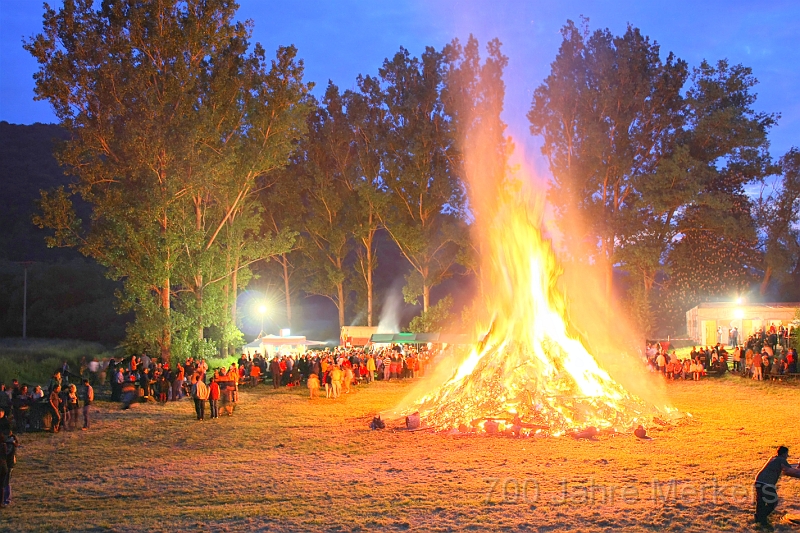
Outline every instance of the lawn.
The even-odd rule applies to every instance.
[[[377,383],[360,387],[339,400],[307,399],[305,389],[275,391],[265,386],[243,391],[235,416],[197,423],[189,400],[162,405],[140,404],[124,412],[116,405],[99,401],[92,430],[43,434],[23,434],[18,463],[13,475],[13,506],[0,511],[0,531],[399,531],[512,530],[537,531],[751,531],[751,484],[756,471],[780,443],[788,445],[793,463],[800,457],[800,433],[797,426],[800,385],[759,383],[731,376],[721,380],[667,383],[667,395],[675,407],[693,415],[672,426],[651,428],[652,441],[643,441],[629,435],[605,436],[596,441],[561,438],[515,438],[454,435],[393,430],[400,422],[391,420],[386,430],[369,431],[371,416],[398,403],[411,386],[406,382]],[[781,480],[779,511],[800,512],[800,480]],[[794,530],[779,516],[773,516],[777,532]]]

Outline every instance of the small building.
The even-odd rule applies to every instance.
[[[461,334],[432,332],[430,333],[408,333],[386,334],[375,334],[370,337],[370,344],[413,344],[417,345],[424,344],[457,344],[462,345],[474,343],[468,334]]]
[[[378,332],[378,327],[360,326],[342,326],[340,333],[340,346],[345,347],[362,347],[369,343],[370,337]]]
[[[736,328],[738,334],[738,343],[742,344],[750,335],[762,328],[767,329],[771,326],[791,327],[797,310],[800,306],[800,302],[786,303],[765,303],[707,302],[698,305],[686,312],[687,335],[701,345],[713,345],[719,342],[729,345],[729,333]]]
[[[277,354],[285,355],[292,354],[298,355],[304,353],[309,346],[322,346],[326,343],[319,341],[310,340],[303,336],[286,336],[264,335],[256,339],[252,342],[243,346],[242,351],[248,355],[252,356],[256,354],[269,358]]]

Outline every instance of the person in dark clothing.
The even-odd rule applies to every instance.
[[[276,389],[280,387],[281,381],[281,374],[280,363],[276,355],[273,359],[270,365],[270,370],[272,377],[273,383],[273,387]]]
[[[148,368],[144,368],[141,373],[139,378],[140,388],[142,389],[144,398],[151,396],[150,376]]]
[[[16,437],[10,429],[4,430],[0,433],[0,449],[4,453],[0,460],[0,486],[2,489],[2,498],[0,501],[0,505],[7,506],[11,504],[11,494],[10,481],[11,473],[16,463],[16,449],[20,446]]]
[[[788,461],[788,448],[784,446],[780,446],[777,450],[776,455],[767,461],[758,473],[755,480],[756,500],[755,522],[766,527],[771,527],[767,519],[769,515],[773,512],[778,502],[777,487],[776,487],[778,480],[782,474],[800,479],[800,464],[798,468],[792,467]]]

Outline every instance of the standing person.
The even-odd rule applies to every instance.
[[[391,377],[392,360],[390,355],[386,354],[383,359],[384,379],[385,381],[389,381]]]
[[[753,380],[762,380],[762,353],[756,352],[753,356],[752,366],[753,376]]]
[[[10,481],[11,473],[16,463],[16,449],[20,446],[16,437],[10,429],[5,429],[0,435],[1,442],[0,443],[0,448],[3,452],[3,457],[0,457],[0,485],[2,488],[2,498],[0,501],[3,507],[10,505],[11,501],[11,494]]]
[[[209,403],[211,418],[216,420],[219,416],[219,408],[220,390],[220,386],[217,380],[216,376],[213,376],[209,388]]]
[[[332,366],[324,371],[323,376],[323,382],[326,392],[326,398],[330,398],[331,394],[332,385],[331,384],[331,374]]]
[[[313,399],[318,393],[319,387],[320,389],[319,379],[316,374],[313,373],[309,375],[307,382],[307,386],[310,392],[310,398]]]
[[[182,396],[182,390],[183,384],[185,377],[185,369],[183,365],[177,364],[176,370],[172,384],[172,401],[178,401]]]
[[[83,416],[84,422],[82,430],[88,430],[90,425],[89,418],[89,413],[90,407],[94,400],[94,393],[93,388],[90,384],[89,379],[83,379],[84,390],[83,393]]]
[[[54,373],[49,383],[48,388],[48,393],[50,393],[54,390],[56,386],[61,387],[62,385],[62,379],[61,372],[58,370],[54,372]]]
[[[376,370],[376,365],[375,360],[373,354],[370,353],[367,359],[366,363],[367,375],[366,373],[367,378],[366,379],[367,383],[371,383],[373,381]]]
[[[151,392],[149,368],[143,367],[140,373],[139,381],[142,392],[143,397],[151,397]]]
[[[160,378],[158,383],[159,397],[159,403],[166,404],[169,392],[172,386],[165,372]]]
[[[788,463],[788,449],[785,445],[777,448],[776,455],[768,460],[758,473],[755,480],[756,500],[755,522],[765,527],[770,528],[768,517],[774,510],[778,502],[777,483],[782,474],[800,479],[800,464],[796,469]]]
[[[335,399],[339,397],[341,389],[342,384],[343,376],[342,370],[337,365],[332,368],[330,375],[332,392],[332,397]]]
[[[194,401],[197,418],[198,421],[204,421],[205,407],[205,402],[209,395],[209,391],[208,388],[202,380],[200,374],[194,374],[192,377],[192,385],[191,394]]]
[[[76,384],[69,384],[68,403],[67,408],[69,412],[69,429],[72,430],[76,429],[79,409],[79,401]]]
[[[345,394],[349,394],[354,377],[353,371],[350,366],[346,366],[342,372],[342,378],[343,390]]]
[[[51,426],[54,433],[59,431],[61,422],[60,409],[59,409],[61,386],[59,385],[55,385],[49,396],[49,406],[52,417],[52,422]]]
[[[667,374],[666,373],[666,356],[663,354],[665,353],[661,353],[657,356],[656,361],[659,374],[660,373],[663,375]]]
[[[232,363],[228,372],[229,380],[230,378],[229,388],[231,391],[231,410],[233,410],[239,399],[239,384],[240,374],[235,364]]]
[[[272,375],[273,384],[273,388],[277,389],[280,387],[281,379],[281,367],[277,355],[273,357],[273,358],[270,364],[270,371]]]
[[[122,386],[125,380],[125,378],[123,370],[122,365],[118,365],[115,369],[111,379],[111,401],[120,401],[121,397],[122,390]]]

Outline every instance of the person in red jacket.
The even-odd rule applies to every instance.
[[[216,376],[214,376],[209,386],[209,400],[211,416],[212,419],[215,419],[219,417],[219,411],[220,387],[217,381]]]

